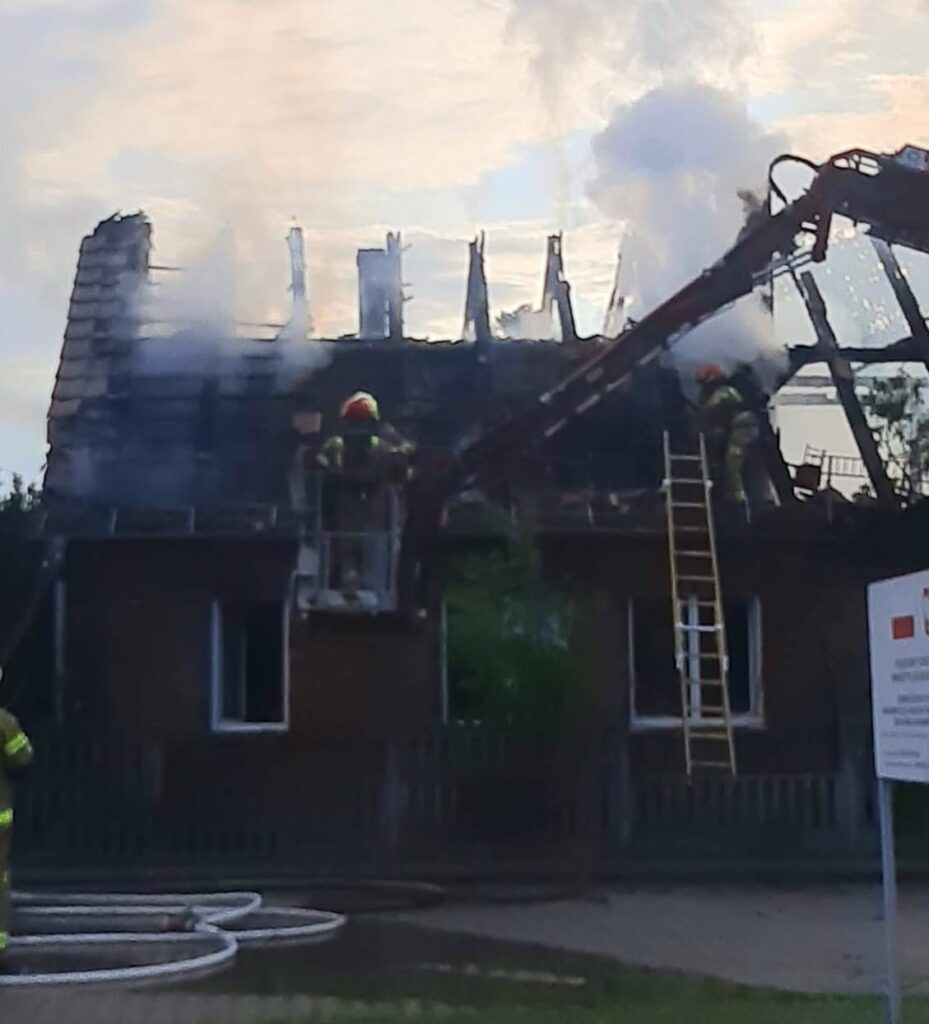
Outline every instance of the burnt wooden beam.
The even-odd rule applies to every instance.
[[[469,266],[464,323],[463,337],[467,337],[469,332],[473,332],[476,344],[482,349],[489,345],[492,335],[490,323],[489,302],[484,259],[485,243],[485,236],[482,232],[475,240],[469,243]]]
[[[889,243],[881,238],[872,237],[871,241],[912,334],[912,340],[921,360],[929,369],[929,330],[916,297]]]
[[[570,288],[564,269],[562,245],[564,236],[560,233],[548,237],[546,263],[544,275],[541,309],[547,311],[554,307],[557,311],[562,334],[562,341],[566,343],[576,342],[578,338]]]
[[[828,366],[837,393],[875,493],[879,500],[895,501],[895,492],[879,453],[873,434],[855,391],[854,375],[848,360],[840,348],[828,317],[824,300],[811,272],[807,271],[800,275],[798,286]]]
[[[780,502],[783,506],[797,500],[792,477],[780,446],[779,439],[767,415],[763,413],[756,417],[759,427],[759,443],[767,472]]]
[[[849,363],[859,363],[872,365],[893,362],[921,362],[922,358],[912,337],[906,337],[882,348],[864,347],[841,347],[840,352]],[[828,361],[828,353],[819,344],[789,347],[788,353],[790,366],[789,375],[781,383],[781,387],[799,370],[809,365]]]

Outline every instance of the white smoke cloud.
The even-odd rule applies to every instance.
[[[553,340],[561,332],[556,330],[555,320],[552,309],[536,309],[526,302],[512,311],[501,312],[495,319],[496,330],[498,335],[507,340],[538,340],[542,341]]]
[[[761,127],[748,113],[741,81],[747,57],[754,51],[748,12],[742,0],[638,0],[619,9],[607,0],[513,0],[513,22],[533,38],[536,49],[534,66],[547,101],[559,105],[573,68],[591,61],[613,69],[602,90],[616,104],[592,144],[593,174],[588,193],[596,206],[624,236],[622,283],[630,315],[639,318],[716,260],[733,244],[746,216],[740,190],[762,190],[769,161],[787,148],[787,140]],[[695,362],[711,359],[731,366],[738,362],[757,363],[762,376],[772,378],[785,355],[774,340],[773,325],[754,296],[695,330],[676,345],[675,356],[685,378]]]
[[[766,130],[750,118],[743,102],[737,95],[710,85],[692,82],[660,86],[632,103],[621,106],[593,143],[596,172],[589,191],[602,212],[625,227],[624,264],[637,285],[628,289],[632,316],[644,314],[713,263],[734,243],[747,215],[740,191],[763,189],[768,163],[787,147],[787,140]],[[759,373],[771,380],[786,356],[775,340],[772,322],[754,295],[690,333],[675,349],[682,370],[710,358],[729,367],[741,362],[758,363]]]
[[[617,108],[608,125],[592,141],[596,172],[589,192],[603,213],[626,226],[625,261],[638,264],[642,306],[649,308],[718,258],[735,239],[746,217],[739,190],[763,188],[769,161],[786,148],[786,140],[765,130],[748,116],[744,104],[736,96],[711,86],[693,82],[658,87],[634,102]]]
[[[277,283],[278,296],[269,294],[255,306],[256,295],[250,288],[248,294],[253,309],[274,311],[277,320],[262,324],[241,323],[238,297],[241,268],[234,231],[226,227],[197,253],[182,270],[166,273],[154,272],[155,281],[144,284],[135,299],[141,335],[135,353],[136,371],[142,375],[185,374],[220,377],[248,376],[248,368],[260,361],[282,389],[331,363],[331,348],[307,339],[307,311],[305,303],[295,304],[287,295],[289,278],[282,277]],[[288,302],[293,315],[282,315]]]

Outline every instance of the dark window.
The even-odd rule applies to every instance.
[[[662,601],[636,603],[633,610],[634,698],[635,714],[640,717],[679,717],[681,713],[681,699],[680,678],[675,665],[670,599]]]
[[[284,655],[285,635],[284,615],[281,604],[262,602],[236,602],[220,602],[217,607],[218,630],[214,684],[218,689],[216,702],[218,725],[281,725],[286,723],[286,695]]]
[[[754,668],[752,661],[752,617],[753,613],[752,602],[744,601],[724,602],[725,623],[729,656],[729,667],[728,684],[731,713],[736,714],[749,714],[752,710],[752,672]]]
[[[670,602],[665,601],[635,602],[632,609],[632,641],[633,707],[636,718],[680,718],[682,701],[680,678],[675,664],[674,643]],[[733,715],[760,714],[760,625],[757,600],[750,599],[724,602],[729,663],[728,685],[731,711]],[[699,664],[703,672],[710,671],[711,662],[695,659],[690,664]],[[698,617],[694,607],[692,621],[706,624],[706,620]]]

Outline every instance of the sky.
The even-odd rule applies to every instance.
[[[0,6],[0,354],[0,487],[10,469],[37,478],[45,455],[44,426],[80,238],[106,215],[143,209],[153,220],[157,262],[190,267],[222,236],[235,247],[235,310],[245,319],[281,318],[287,309],[287,230],[295,218],[306,229],[312,315],[319,334],[350,333],[356,325],[354,249],[379,244],[390,228],[404,231],[409,332],[426,338],[456,336],[461,329],[468,239],[486,230],[490,299],[495,312],[539,300],[546,234],[563,229],[566,262],[582,331],[598,331],[613,279],[617,247],[640,199],[642,164],[628,192],[620,188],[630,164],[605,152],[650,90],[715,89],[752,128],[753,147],[733,147],[725,162],[756,187],[767,173],[762,156],[781,145],[817,160],[854,145],[889,152],[908,142],[929,146],[929,0],[893,0],[884,18],[868,0],[782,0],[777,6],[758,0],[430,0],[71,0],[4,0]],[[823,281],[845,340],[890,336],[900,325],[884,314],[868,251],[851,241]],[[804,327],[787,302],[777,330],[790,342]],[[651,130],[663,145],[681,128],[655,123]],[[830,428],[815,427],[832,445],[847,443]],[[661,226],[674,248],[678,222],[682,217]],[[661,213],[661,192],[652,188],[649,209]],[[690,134],[699,138],[702,121],[694,116]]]

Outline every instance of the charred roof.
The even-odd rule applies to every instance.
[[[391,335],[390,294],[387,288],[383,337],[375,339],[299,340],[280,335],[277,340],[233,339],[202,329],[174,327],[169,335],[149,332],[138,309],[151,265],[151,225],[143,214],[111,217],[82,241],[60,362],[48,415],[49,453],[44,487],[50,506],[72,503],[135,509],[167,509],[289,504],[288,483],[298,446],[328,433],[340,401],[355,389],[376,393],[385,418],[416,442],[422,464],[532,400],[587,356],[594,341],[501,341],[484,335],[454,343],[428,343]],[[634,393],[605,404],[546,449],[547,474],[560,486],[654,486],[659,482],[655,454],[668,405],[675,406],[673,374],[650,370]],[[546,270],[557,292],[559,275]],[[369,303],[364,315],[376,319]]]

